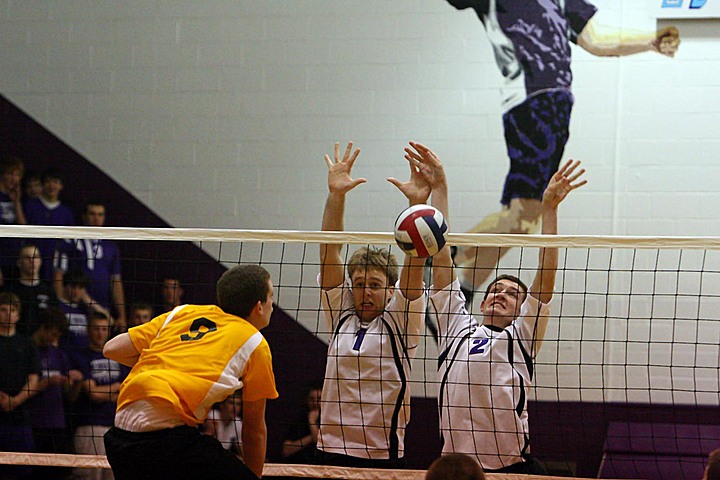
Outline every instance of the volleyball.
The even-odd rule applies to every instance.
[[[394,233],[395,239],[398,245],[405,253],[415,257],[424,258],[434,255],[446,244],[448,228],[441,211],[429,205],[421,204],[409,207],[400,214],[395,222]]]

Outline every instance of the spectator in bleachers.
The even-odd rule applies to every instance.
[[[129,311],[128,324],[128,328],[129,328],[147,323],[151,321],[153,317],[153,309],[149,304],[145,303],[138,302],[131,305]]]
[[[36,171],[32,170],[26,170],[22,178],[22,191],[25,199],[34,199],[39,198],[42,192],[42,184],[40,175]]]
[[[89,318],[88,329],[89,347],[71,353],[73,366],[82,372],[84,379],[82,383],[82,394],[75,406],[77,415],[75,420],[77,427],[74,438],[75,450],[77,454],[106,455],[103,436],[113,424],[118,393],[121,384],[129,372],[128,368],[113,360],[105,358],[102,353],[103,347],[109,338],[111,325],[108,317],[98,312],[92,312]],[[97,469],[77,468],[74,473],[74,479],[108,480],[113,480],[112,470],[106,469]]]
[[[23,210],[20,184],[24,169],[23,161],[16,157],[8,157],[0,159],[0,225],[22,225],[27,223]],[[20,239],[3,236],[0,240],[0,287],[9,279],[13,277],[15,260],[20,244]]]
[[[59,299],[59,305],[68,322],[68,328],[66,334],[62,336],[60,344],[69,351],[80,348],[88,348],[88,333],[87,329],[89,314],[94,311],[110,317],[110,313],[90,297],[87,290],[89,280],[84,273],[72,270],[63,276],[63,287]]]
[[[242,391],[238,390],[223,401],[215,405],[208,414],[207,418],[203,424],[203,432],[214,437],[223,445],[225,449],[231,451],[242,459]]]
[[[95,239],[77,239],[64,241],[56,253],[54,265],[53,284],[56,292],[62,289],[64,274],[70,270],[76,270],[83,271],[89,280],[88,291],[90,297],[108,311],[115,314],[114,327],[121,331],[126,330],[126,313],[125,296],[121,273],[121,261],[119,248],[115,242],[109,240]],[[85,226],[96,227],[104,227],[106,218],[106,208],[103,202],[97,201],[88,201],[85,206],[83,214],[83,222]]]
[[[74,217],[69,207],[63,204],[60,199],[60,194],[63,189],[63,174],[59,169],[51,167],[43,171],[41,179],[42,183],[42,192],[39,198],[33,199],[27,199],[24,203],[25,215],[28,225],[69,226],[75,225]],[[43,266],[41,272],[44,279],[48,280],[52,279],[52,261],[55,250],[60,241],[53,238],[40,238],[35,241],[40,250],[43,261]]]
[[[708,464],[705,470],[703,480],[720,480],[720,449],[717,449],[709,454],[708,460]]]
[[[16,325],[20,317],[21,304],[18,296],[4,291],[0,296],[0,451],[29,452],[35,451],[29,411],[26,402],[38,392],[38,384],[41,367],[37,352],[29,337],[17,332]],[[26,478],[33,472],[29,466],[12,466],[0,465],[0,478]]]
[[[184,291],[181,285],[181,282],[179,278],[172,276],[165,276],[161,287],[162,305],[157,308],[155,312],[155,316],[171,311],[176,307],[183,304],[182,298]]]
[[[320,402],[322,394],[322,388],[317,385],[311,385],[308,389],[303,410],[297,421],[291,425],[286,439],[283,444],[282,449],[283,461],[287,463],[299,463],[310,464],[315,463],[316,447],[320,425]]]
[[[20,250],[17,260],[18,278],[8,281],[5,290],[13,293],[18,296],[21,302],[21,316],[17,326],[18,331],[29,337],[38,326],[38,316],[41,311],[53,306],[57,306],[57,299],[52,287],[41,276],[40,271],[42,263],[40,251],[35,244],[26,244]]]
[[[32,341],[37,348],[42,369],[38,385],[39,392],[29,403],[36,452],[51,453],[73,453],[72,442],[65,413],[65,400],[74,401],[78,396],[83,378],[80,371],[72,369],[70,360],[66,353],[57,347],[58,339],[67,329],[68,325],[64,314],[57,308],[50,308],[39,312],[39,326],[32,336]],[[67,478],[71,469],[56,467],[36,467],[33,472],[35,478],[46,480]]]

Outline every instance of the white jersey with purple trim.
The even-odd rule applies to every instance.
[[[440,422],[444,453],[461,453],[474,455],[484,468],[494,470],[523,461],[523,455],[530,453],[527,406],[527,393],[533,378],[535,345],[533,339],[538,319],[549,316],[549,306],[528,294],[521,308],[520,315],[506,329],[480,324],[465,308],[465,300],[456,277],[451,285],[430,296],[430,307],[438,321],[438,366]]]
[[[404,457],[404,429],[410,417],[410,390],[409,386],[410,364],[416,352],[424,322],[426,299],[425,294],[413,301],[404,298],[397,283],[384,313],[368,323],[362,322],[354,310],[351,282],[347,278],[344,283],[335,288],[321,291],[321,301],[327,325],[331,332],[321,404],[321,423],[317,448],[325,452],[369,459],[395,459]]]

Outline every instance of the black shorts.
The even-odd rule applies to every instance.
[[[539,93],[504,114],[503,120],[507,150],[510,161],[510,169],[506,177],[501,203],[507,206],[513,198],[541,200],[543,193],[553,174],[557,171],[564,152],[565,146],[569,138],[569,124],[573,101],[573,97],[570,91],[561,89]]]
[[[113,427],[104,436],[107,457],[113,471],[116,480],[202,479],[213,480],[257,480],[256,475],[236,456],[224,448],[218,440],[211,436],[201,434],[196,428],[183,426],[151,432],[134,433]]]
[[[486,469],[485,472],[498,473],[514,473],[531,475],[548,475],[548,473],[544,466],[534,457],[530,456],[526,456],[525,461],[494,470]]]

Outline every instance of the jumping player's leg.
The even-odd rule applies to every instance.
[[[535,199],[528,199],[514,198],[507,207],[486,217],[471,229],[469,233],[495,233],[528,234],[536,233],[539,229],[541,202]],[[459,249],[455,257],[455,263],[458,267],[458,275],[463,286],[469,290],[477,290],[489,277],[495,273],[495,268],[501,258],[508,252],[510,248],[482,247],[478,248],[468,247],[463,249]]]
[[[529,234],[538,231],[542,195],[551,177],[557,170],[569,137],[569,123],[573,100],[571,92],[565,90],[554,90],[535,95],[503,115],[505,138],[511,168],[507,175],[501,201],[504,209],[486,217],[471,229],[471,233],[502,233]],[[459,248],[454,259],[460,268],[459,274],[465,290],[472,291],[478,289],[490,275],[508,249],[488,248]]]

